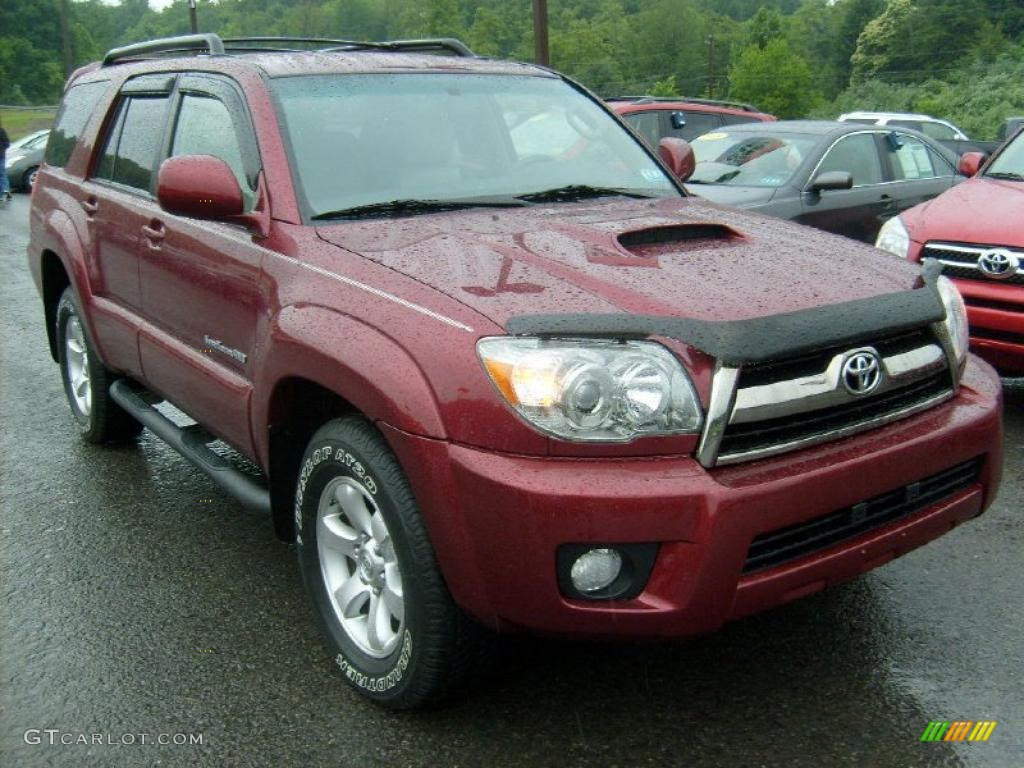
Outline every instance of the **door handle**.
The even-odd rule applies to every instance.
[[[896,209],[897,205],[896,200],[892,196],[887,194],[883,194],[880,199],[884,206],[885,210],[892,211]]]
[[[90,196],[80,202],[88,218],[94,216],[98,211],[99,206],[97,198],[94,196]]]
[[[143,235],[150,241],[151,245],[155,245],[164,240],[166,234],[164,226],[159,220],[153,220],[147,225],[142,226]]]

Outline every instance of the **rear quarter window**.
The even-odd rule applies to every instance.
[[[82,132],[86,126],[93,112],[110,85],[109,80],[72,86],[65,95],[59,112],[49,138],[45,158],[47,164],[56,167],[65,167]]]

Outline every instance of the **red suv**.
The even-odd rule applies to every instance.
[[[1000,384],[992,369],[967,353],[963,306],[949,280],[841,238],[701,202],[681,189],[694,160],[685,142],[665,138],[658,158],[582,87],[543,68],[478,58],[450,39],[377,44],[315,41],[326,50],[292,51],[301,41],[224,40],[206,35],[129,46],[76,73],[68,86],[33,197],[29,262],[42,296],[50,346],[82,435],[92,443],[129,439],[147,426],[248,507],[268,510],[281,537],[295,543],[301,571],[332,654],[346,679],[367,697],[391,707],[414,707],[465,682],[482,663],[493,630],[603,637],[666,637],[713,630],[724,622],[816,591],[886,562],[980,514],[993,500],[1001,469]],[[196,421],[169,420],[165,400]],[[233,462],[239,452],[259,468],[259,477]]]
[[[961,159],[961,173],[973,178],[931,201],[912,208],[884,225],[877,242],[879,247],[915,262],[931,257],[941,264],[943,273],[954,279],[966,303],[970,326],[971,348],[999,369],[1010,375],[1024,375],[1024,167],[1024,131],[1020,131],[986,162],[983,153],[967,153]]]
[[[774,116],[761,112],[751,105],[734,102],[705,99],[661,98],[647,96],[627,97],[607,98],[608,105],[653,148],[657,148],[662,138],[677,138],[690,141],[704,134],[723,127],[752,122],[771,122],[777,120]]]

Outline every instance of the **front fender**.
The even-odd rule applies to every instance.
[[[372,421],[386,423],[403,431],[422,436],[443,439],[447,437],[436,396],[416,361],[393,339],[355,318],[320,306],[293,306],[284,307],[270,323],[267,345],[259,352],[253,368],[257,373],[253,412],[253,433],[257,438],[257,450],[265,466],[269,458],[267,431],[273,394],[279,383],[293,377],[309,380],[340,396]]]

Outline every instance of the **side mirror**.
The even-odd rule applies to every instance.
[[[958,172],[962,175],[968,177],[972,177],[976,175],[987,159],[987,154],[980,152],[966,152],[959,158],[958,167]]]
[[[680,111],[671,112],[670,118],[670,122],[673,129],[680,130],[686,126],[686,121],[685,114]]]
[[[686,181],[694,172],[696,163],[693,149],[687,141],[676,138],[662,138],[658,145],[659,156],[677,178],[681,181]]]
[[[813,192],[819,192],[827,190],[847,190],[853,188],[853,177],[849,172],[841,171],[826,171],[814,178],[808,189]]]
[[[183,155],[165,159],[158,170],[157,197],[162,208],[170,213],[198,219],[211,220],[221,220],[241,216],[244,211],[244,198],[236,177],[225,161],[209,155]]]

